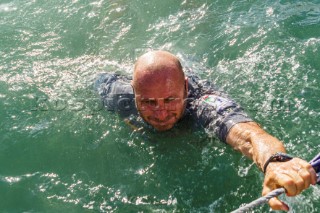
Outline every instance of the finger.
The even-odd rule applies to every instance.
[[[310,176],[308,171],[304,169],[300,169],[299,171],[295,171],[293,170],[287,173],[287,174],[291,179],[290,181],[284,184],[284,186],[287,190],[288,197],[289,196],[295,196],[299,194],[305,189],[305,182],[303,178],[302,179],[301,174],[306,173],[306,174],[304,175],[309,176],[309,178],[307,178],[309,181],[307,182],[311,183],[310,182]],[[296,189],[295,192],[291,190],[290,189],[289,185],[295,185],[295,187],[290,187]],[[308,186],[306,188],[308,188],[309,184]]]
[[[314,169],[309,163],[305,162],[301,162],[300,164],[309,171],[311,180],[310,181],[311,184],[315,185],[317,182],[317,178],[316,173]]]
[[[310,170],[302,169],[298,171],[298,175],[301,177],[304,182],[304,185],[302,190],[305,189],[307,189],[309,187],[312,180],[311,181],[311,176],[312,176],[309,171]]]
[[[311,184],[316,185],[317,183],[317,175],[316,171],[312,168],[310,168],[309,171],[311,175]]]
[[[269,206],[274,210],[278,210],[289,211],[289,207],[283,202],[278,199],[279,198],[273,197],[275,198],[271,198],[268,203],[269,203]],[[270,187],[265,186],[263,189],[262,195],[264,196],[265,195],[271,192],[274,189],[268,188]]]
[[[293,196],[297,194],[298,190],[296,185],[294,181],[290,175],[289,176],[288,172],[286,172],[281,175],[279,175],[278,180],[278,185],[284,187],[286,190],[286,194],[289,196]],[[295,176],[299,177],[298,175]]]
[[[276,197],[271,199],[270,198],[269,203],[270,207],[274,210],[290,211],[289,210],[289,209],[288,205],[281,201],[277,198]]]

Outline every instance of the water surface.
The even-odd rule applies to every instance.
[[[245,108],[248,113],[268,131],[283,141],[289,153],[309,160],[319,152],[319,104],[320,66],[319,58],[320,38],[320,1],[271,1],[254,0],[232,1],[221,0],[209,2],[201,0],[161,1],[122,0],[118,1],[59,0],[55,1],[27,0],[16,1],[2,0],[0,4],[0,74],[0,212],[229,212],[261,195],[263,175],[250,161],[217,140],[209,137],[201,130],[196,131],[181,126],[163,134],[148,131],[144,133],[133,132],[116,114],[102,109],[98,97],[92,89],[92,81],[98,72],[116,72],[130,76],[136,57],[151,49],[164,49],[179,55],[184,65],[203,78],[211,80],[227,92]],[[320,212],[320,191],[318,187],[312,187],[295,198],[282,197],[291,207],[291,212]],[[257,208],[257,212],[265,212],[270,209],[266,206]]]

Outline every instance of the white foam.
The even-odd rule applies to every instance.
[[[6,3],[4,4],[0,4],[0,13],[3,12],[9,12],[17,10],[17,7],[12,3]]]

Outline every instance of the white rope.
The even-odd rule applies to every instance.
[[[241,207],[236,210],[235,210],[230,213],[241,213],[246,212],[253,208],[263,204],[267,203],[271,198],[276,197],[286,192],[284,188],[279,188],[272,191],[266,195],[255,200],[250,203],[245,205],[246,206]],[[317,184],[320,184],[320,153],[309,162],[315,170],[317,174]]]
[[[272,191],[266,195],[255,200],[250,203],[245,205],[246,206],[240,207],[240,208],[236,210],[231,212],[232,213],[243,213],[248,211],[253,208],[263,204],[267,203],[271,198],[276,197],[286,192],[284,188],[279,188]]]

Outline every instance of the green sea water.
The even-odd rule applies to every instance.
[[[244,107],[250,116],[258,122],[269,132],[283,141],[290,154],[309,160],[319,152],[320,80],[320,1],[232,0],[209,1],[205,0],[162,1],[122,0],[115,1],[63,0],[50,1],[38,0],[0,0],[0,212],[229,212],[261,196],[263,176],[256,166],[250,161],[216,139],[208,137],[205,132],[182,126],[161,134],[150,131],[142,133],[134,132],[114,113],[103,109],[99,98],[92,88],[93,79],[100,72],[114,72],[131,75],[136,57],[152,49],[168,50],[180,57],[184,67],[192,70],[204,79],[209,79],[228,93]],[[320,188],[313,186],[297,197],[280,196],[291,208],[291,212],[320,213]],[[254,212],[269,212],[268,206],[260,206]]]

